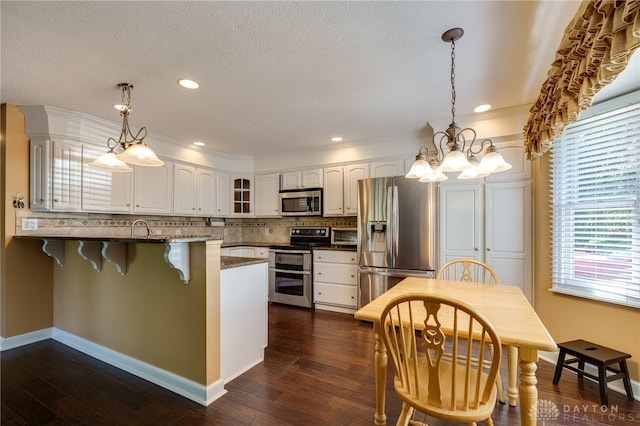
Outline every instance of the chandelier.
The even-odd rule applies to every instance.
[[[119,83],[118,86],[121,90],[122,103],[117,106],[123,119],[121,132],[118,141],[111,137],[107,141],[107,145],[108,151],[97,158],[88,165],[105,170],[119,172],[131,172],[133,169],[127,164],[152,167],[158,167],[164,164],[151,149],[144,142],[147,132],[146,127],[141,127],[135,135],[134,135],[129,126],[128,117],[132,109],[130,105],[130,93],[134,85],[127,83]]]
[[[459,128],[455,121],[455,103],[456,99],[455,80],[455,42],[463,36],[464,32],[462,28],[454,28],[446,31],[442,36],[442,40],[451,43],[451,106],[452,122],[446,130],[437,132],[433,135],[433,145],[434,149],[430,151],[427,147],[421,147],[410,170],[406,175],[407,178],[417,178],[422,182],[436,182],[448,179],[444,172],[460,172],[457,179],[471,179],[485,177],[492,173],[496,173],[510,169],[511,165],[507,163],[491,140],[487,138],[477,143],[475,130],[471,128]],[[484,151],[486,145],[486,151],[478,163],[478,155]]]

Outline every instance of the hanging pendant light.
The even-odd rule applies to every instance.
[[[453,28],[442,34],[442,40],[451,43],[451,65],[450,69],[451,93],[451,110],[452,120],[447,130],[436,132],[433,137],[433,150],[429,151],[428,147],[420,147],[419,153],[409,172],[405,177],[410,178],[418,178],[423,182],[432,182],[434,172],[461,172],[457,179],[471,179],[484,177],[490,174],[510,169],[511,167],[499,153],[497,148],[489,138],[476,143],[476,133],[473,128],[459,128],[455,121],[455,104],[456,100],[455,77],[455,42],[463,36],[464,32],[462,28]],[[488,145],[486,153],[478,164],[476,156],[482,153],[484,146]],[[430,170],[426,170],[422,165],[423,161],[430,164]],[[425,173],[422,177],[418,174],[421,170]]]
[[[130,92],[133,88],[133,85],[126,83],[121,83],[117,85],[121,89],[122,101],[118,108],[123,119],[122,129],[118,141],[111,137],[107,141],[108,152],[100,156],[88,165],[101,169],[116,172],[128,172],[133,171],[127,164],[151,167],[158,167],[164,164],[151,149],[144,142],[147,132],[146,127],[141,127],[135,135],[134,135],[129,126],[128,117],[132,108],[130,105]]]

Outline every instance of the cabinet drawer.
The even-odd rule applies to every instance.
[[[314,261],[325,262],[330,262],[350,264],[355,265],[357,255],[356,251],[325,250],[315,250],[313,253]]]
[[[353,307],[357,307],[357,290],[355,286],[347,286],[324,283],[314,283],[314,303],[323,303],[339,305]]]
[[[314,281],[356,286],[357,276],[357,267],[353,265],[318,263],[314,263],[314,269],[313,273]]]

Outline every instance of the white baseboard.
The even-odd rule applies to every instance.
[[[539,356],[540,358],[553,364],[553,365],[557,365],[557,361],[559,353],[557,352],[546,352],[540,351]],[[622,380],[616,380],[607,384],[608,388],[624,395],[626,394]],[[633,380],[630,380],[635,400],[640,401],[640,383]],[[598,371],[596,367],[588,363],[585,363],[585,369],[587,372],[596,376],[598,375]],[[577,373],[570,370],[564,369],[562,374],[563,378],[566,373],[571,373],[577,376]],[[564,380],[561,376],[561,382]]]
[[[208,386],[205,386],[170,372],[138,360],[59,329],[53,328],[51,337],[55,340],[111,365],[142,378],[191,400],[206,406],[226,393],[221,379]]]
[[[37,342],[48,339],[52,337],[52,328],[47,328],[40,330],[36,331],[27,333],[20,335],[7,338],[0,338],[0,351],[8,350],[29,344]]]

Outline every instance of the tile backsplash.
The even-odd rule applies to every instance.
[[[45,235],[54,236],[127,238],[131,236],[131,224],[138,219],[143,219],[148,223],[153,235],[174,236],[211,236],[223,239],[223,244],[286,244],[289,240],[289,229],[294,226],[356,227],[356,217],[315,217],[271,218],[213,218],[173,216],[113,215],[107,214],[32,212],[27,210],[17,212],[16,221],[16,235]],[[135,226],[135,236],[145,236],[144,225]],[[37,223],[37,229],[33,229]]]

